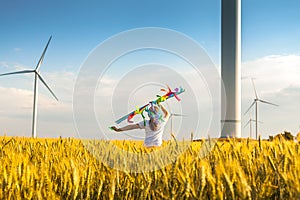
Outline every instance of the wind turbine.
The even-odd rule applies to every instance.
[[[256,129],[256,140],[258,137],[258,102],[259,102],[272,105],[274,106],[278,106],[279,105],[263,100],[258,97],[256,89],[254,83],[253,78],[251,79],[255,94],[255,98],[253,102],[245,113],[246,114],[252,107],[255,103],[255,119],[256,123],[255,121]]]
[[[250,127],[249,138],[252,138],[252,122],[256,122],[257,121],[251,118],[253,117],[250,117],[250,118],[246,124],[245,123],[244,129],[248,124]],[[259,121],[259,123],[264,123],[260,121]]]
[[[185,117],[186,115],[179,114],[173,113],[170,114],[171,122],[171,134],[173,134],[173,116],[178,117]]]
[[[44,50],[35,68],[36,69],[29,70],[25,70],[13,72],[8,73],[0,74],[0,76],[10,75],[17,74],[23,74],[34,73],[34,91],[33,110],[32,131],[32,137],[35,138],[36,138],[36,130],[37,112],[38,90],[38,79],[43,83],[57,101],[58,101],[58,99],[54,93],[46,83],[44,79],[42,77],[39,71],[40,67],[42,63],[46,52],[49,44],[51,40],[52,36],[51,35]]]

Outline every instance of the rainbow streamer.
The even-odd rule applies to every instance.
[[[137,107],[135,111],[133,111],[126,115],[115,121],[116,124],[120,124],[122,122],[127,119],[127,120],[129,123],[133,123],[133,121],[131,121],[132,118],[138,114],[141,114],[145,124],[145,117],[143,113],[143,112],[148,110],[148,106],[151,104],[158,104],[167,100],[173,97],[175,97],[178,101],[182,100],[177,96],[180,94],[184,92],[185,91],[182,87],[176,88],[175,88],[173,92],[168,85],[167,87],[167,91],[166,89],[162,89],[160,90],[166,92],[166,94],[162,96],[158,95],[156,100],[152,101],[147,104],[140,107]]]

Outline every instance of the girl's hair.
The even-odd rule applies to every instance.
[[[152,104],[148,111],[148,115],[150,119],[150,128],[154,131],[158,130],[160,128],[161,122],[162,120],[163,122],[162,115],[163,117],[162,112],[161,108],[160,108],[156,105],[154,105]]]

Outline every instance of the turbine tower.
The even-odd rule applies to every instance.
[[[224,86],[224,91],[222,90],[221,98],[222,100],[221,110],[223,119],[221,119],[222,127],[221,138],[233,137],[240,138],[241,136],[241,72],[240,68],[241,64],[241,0],[222,0],[221,11],[221,18],[222,16],[221,25],[221,75]]]
[[[29,70],[25,70],[13,72],[8,73],[0,74],[0,76],[10,75],[17,74],[23,74],[34,73],[34,91],[33,110],[32,131],[32,137],[35,138],[36,138],[36,128],[37,114],[37,110],[38,92],[38,79],[43,83],[57,101],[58,101],[58,99],[54,93],[46,83],[44,79],[42,77],[39,71],[40,67],[42,63],[46,52],[49,44],[51,40],[52,36],[51,35],[44,50],[39,60],[35,69]]]
[[[251,118],[253,117],[250,117],[250,118],[246,124],[245,123],[244,129],[249,123],[250,129],[249,134],[249,138],[252,138],[252,122],[256,122],[257,121]],[[263,123],[261,122],[259,121],[259,123]]]
[[[245,113],[246,114],[254,105],[255,103],[255,121],[256,135],[256,139],[258,139],[258,102],[259,102],[272,105],[274,106],[278,106],[279,105],[263,100],[258,97],[256,89],[254,83],[253,79],[251,79],[253,86],[255,94],[255,98],[253,102],[250,106]]]

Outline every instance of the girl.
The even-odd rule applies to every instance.
[[[160,104],[158,105],[154,105],[152,103],[148,111],[148,115],[150,119],[145,121],[142,121],[136,124],[130,125],[129,125],[119,128],[114,127],[116,126],[110,127],[114,130],[118,132],[126,131],[136,129],[145,129],[145,136],[144,145],[147,147],[158,147],[162,145],[162,136],[164,129],[165,126],[170,116],[169,112]]]

